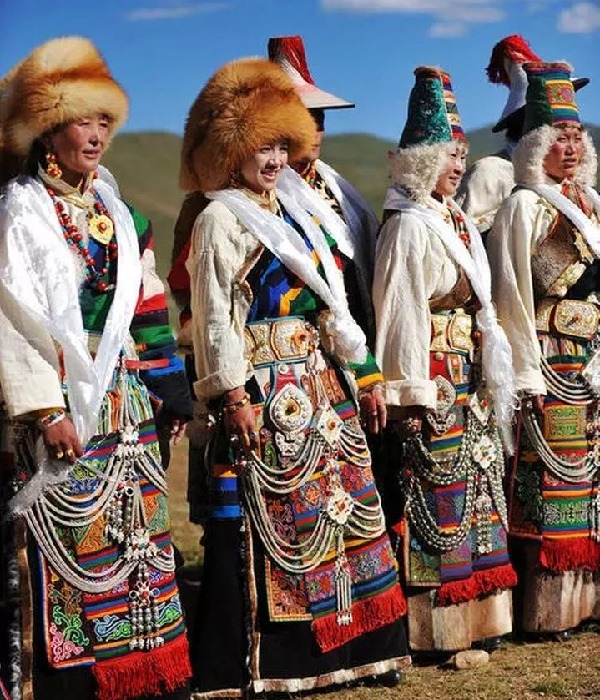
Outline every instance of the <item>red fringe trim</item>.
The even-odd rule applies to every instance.
[[[407,613],[407,602],[399,585],[394,585],[392,588],[374,597],[353,603],[351,609],[353,618],[351,624],[344,626],[338,625],[335,612],[313,621],[312,627],[318,646],[322,652],[327,652],[340,646],[368,632],[373,631],[394,622]]]
[[[436,605],[442,607],[463,603],[489,594],[499,589],[503,589],[515,586],[517,582],[517,576],[511,564],[507,564],[492,569],[474,572],[468,579],[454,581],[442,584],[437,592]]]
[[[600,571],[600,544],[588,538],[563,540],[544,539],[541,545],[539,563],[545,568],[554,573],[561,573],[574,570]]]
[[[183,686],[192,675],[189,657],[188,641],[185,635],[181,636],[159,648],[146,652],[133,652],[114,660],[97,662],[92,669],[98,685],[97,700],[131,700],[145,695],[156,696],[172,692]]]

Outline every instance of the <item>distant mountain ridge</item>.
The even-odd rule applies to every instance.
[[[178,186],[178,178],[181,137],[175,134],[162,132],[136,132],[117,135],[102,163],[114,173],[123,196],[152,220],[155,234],[156,252],[159,273],[164,279],[170,267],[173,227],[178,214],[183,195]],[[396,143],[368,134],[345,134],[326,137],[322,153],[324,159],[356,186],[379,216],[388,184],[387,169],[387,153],[396,147]],[[502,135],[493,134],[490,127],[468,132],[470,147],[469,161],[473,162],[483,156],[500,150],[503,140]],[[598,150],[600,150],[600,126],[587,126]]]

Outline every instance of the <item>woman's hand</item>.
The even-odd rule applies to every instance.
[[[42,429],[42,434],[44,443],[48,451],[50,458],[60,460],[65,460],[73,464],[83,453],[83,449],[73,424],[69,418],[65,416],[62,420]]]
[[[171,423],[170,428],[169,440],[172,445],[177,445],[181,441],[185,434],[186,425],[188,421],[176,417],[172,417],[170,423]]]
[[[224,425],[232,447],[237,448],[241,454],[256,450],[259,446],[255,412],[250,401],[246,399],[245,387],[239,387],[224,394],[223,409]],[[236,466],[243,467],[243,460],[238,460]]]
[[[376,385],[359,393],[359,401],[361,417],[361,421],[366,428],[367,431],[373,434],[377,434],[385,429],[387,421],[387,414],[385,402],[382,389],[380,385]]]

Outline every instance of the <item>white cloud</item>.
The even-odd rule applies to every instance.
[[[464,35],[473,24],[498,22],[504,18],[505,14],[500,6],[507,0],[454,0],[450,8],[447,0],[320,0],[324,10],[372,13],[392,12],[430,15],[434,22],[428,31],[431,36],[443,38],[452,38]]]
[[[580,33],[578,34],[591,33],[600,29],[600,6],[586,2],[580,2],[573,5],[560,13],[558,21],[558,30],[564,33]]]
[[[172,19],[178,19],[200,14],[210,13],[222,10],[228,8],[231,4],[224,2],[208,2],[208,3],[185,5],[179,5],[171,4],[161,7],[148,8],[150,7],[139,8],[131,11],[126,14],[126,18],[131,21],[146,21]]]
[[[466,34],[468,27],[465,23],[457,22],[437,22],[430,27],[429,34],[430,36],[440,38],[454,38],[462,36]]]

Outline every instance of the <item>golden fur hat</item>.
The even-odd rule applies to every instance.
[[[316,129],[313,119],[299,97],[292,82],[280,67],[271,61],[259,58],[244,58],[226,64],[215,73],[202,90],[191,107],[186,121],[181,152],[180,187],[187,191],[199,190],[205,192],[227,187],[231,177],[250,156],[262,146],[280,139],[288,140],[290,163],[307,155],[315,140]]]
[[[91,41],[85,38],[72,36],[50,40],[38,47],[0,80],[0,147],[5,158],[26,158],[34,140],[53,128],[81,117],[103,113],[111,118],[111,133],[125,121],[128,113],[128,99],[123,89],[113,78],[101,55]]]

